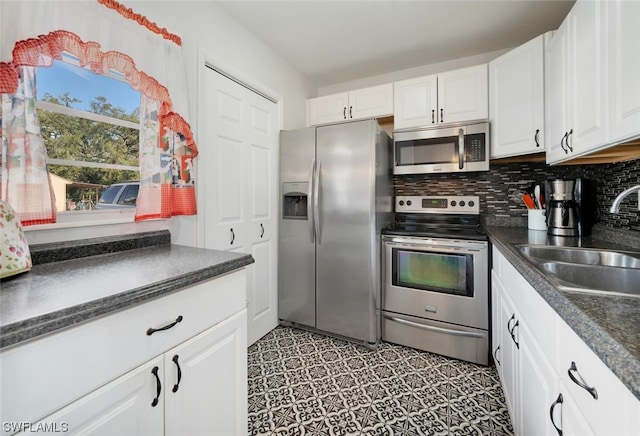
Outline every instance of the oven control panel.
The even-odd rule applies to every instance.
[[[435,213],[444,214],[448,213],[480,215],[480,202],[478,196],[396,196],[395,201],[395,212],[406,213]]]

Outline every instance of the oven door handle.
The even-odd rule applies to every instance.
[[[412,248],[426,252],[448,252],[462,254],[474,254],[489,249],[485,242],[477,243],[466,241],[463,244],[455,245],[450,242],[442,243],[435,243],[431,242],[427,243],[420,243],[413,240],[394,238],[393,240],[385,242],[385,245],[391,248]]]
[[[444,333],[458,336],[478,338],[484,338],[486,335],[482,333],[478,333],[465,331],[455,330],[432,326],[430,326],[418,323],[395,317],[382,315],[387,319],[395,322],[413,327],[419,328],[424,330],[436,332],[440,333]]]

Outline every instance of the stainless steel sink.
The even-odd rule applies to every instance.
[[[635,253],[619,251],[602,250],[572,247],[538,246],[539,245],[522,245],[518,247],[520,251],[528,257],[545,261],[553,261],[588,265],[611,266],[616,267],[640,269],[640,253]]]
[[[572,247],[564,247],[537,245],[521,245],[517,248],[551,281],[561,290],[599,293],[640,297],[640,253],[623,251],[603,250]]]

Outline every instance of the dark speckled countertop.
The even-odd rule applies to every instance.
[[[61,244],[56,249],[55,244],[49,244],[45,247],[34,246],[34,266],[31,271],[2,281],[0,285],[0,349],[103,315],[123,309],[241,268],[254,262],[252,255],[196,248],[169,244],[168,232],[159,232],[141,238],[105,238],[83,241],[77,244]]]
[[[578,246],[605,249],[632,250],[640,251],[640,238],[630,232],[619,232],[603,229],[595,229],[592,236],[581,238],[560,238],[548,237],[544,231],[530,231],[525,228],[511,227],[485,226],[491,241],[571,328],[629,389],[640,400],[640,298],[594,294],[590,293],[561,291],[527,260],[516,248],[516,244],[538,244]]]

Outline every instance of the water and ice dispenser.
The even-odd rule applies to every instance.
[[[282,184],[282,208],[283,219],[287,219],[308,220],[308,190],[309,184],[305,182],[290,182]]]

